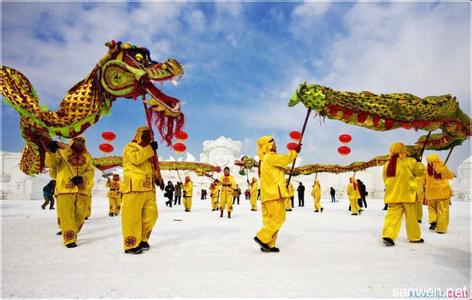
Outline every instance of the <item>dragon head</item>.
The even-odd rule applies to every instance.
[[[176,124],[176,131],[180,130],[183,125],[183,115],[181,111],[180,101],[163,93],[152,82],[174,81],[175,78],[180,78],[183,74],[183,68],[177,60],[171,59],[161,63],[152,60],[148,49],[136,46],[126,42],[118,42],[112,41],[105,44],[109,49],[108,53],[101,59],[97,66],[99,67],[99,81],[104,90],[110,95],[113,100],[119,97],[134,99],[140,96],[150,95],[149,99],[145,100],[149,107],[153,118],[163,139],[170,145],[174,128],[174,120]]]

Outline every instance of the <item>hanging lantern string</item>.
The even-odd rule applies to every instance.
[[[302,128],[300,140],[298,141],[298,145],[302,145],[301,144],[304,134],[308,120],[309,117],[311,112],[311,111],[310,107],[307,111],[303,126]],[[296,157],[293,162],[290,171],[289,176],[287,180],[286,187],[288,188],[289,186],[293,171],[295,166],[296,160],[297,157]],[[315,116],[316,118],[316,115]]]

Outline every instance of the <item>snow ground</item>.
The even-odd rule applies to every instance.
[[[2,201],[2,251],[3,297],[251,297],[393,297],[394,289],[417,288],[466,288],[470,294],[470,203],[457,201],[451,207],[451,220],[448,235],[438,235],[427,230],[427,211],[424,206],[425,217],[422,226],[425,244],[411,244],[407,242],[404,225],[394,247],[387,248],[381,245],[381,231],[384,213],[382,200],[372,200],[362,216],[349,216],[347,200],[330,204],[328,200],[321,201],[326,210],[321,214],[313,212],[312,201],[306,201],[306,206],[288,213],[287,220],[279,235],[278,243],[281,253],[262,253],[252,239],[261,224],[261,212],[250,212],[248,201],[241,199],[241,205],[235,205],[233,219],[219,218],[219,213],[210,211],[209,200],[193,199],[193,212],[185,213],[182,207],[166,208],[161,197],[159,201],[159,217],[150,240],[151,249],[140,256],[123,254],[120,217],[107,217],[107,199],[94,199],[92,217],[84,226],[79,236],[77,248],[69,249],[63,246],[61,237],[55,235],[57,230],[55,210],[40,210],[41,201]]]

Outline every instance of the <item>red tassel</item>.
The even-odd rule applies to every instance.
[[[384,120],[385,128],[386,130],[390,130],[393,126],[395,124],[395,120],[390,119],[386,119]]]
[[[351,109],[345,109],[343,112],[343,119],[347,120],[348,119],[349,119],[353,112]]]
[[[358,122],[360,123],[364,123],[369,115],[369,113],[367,112],[358,112],[357,114]]]
[[[387,177],[395,177],[396,173],[396,170],[397,160],[399,156],[398,154],[394,154],[390,159],[387,167],[386,174]]]
[[[377,115],[373,115],[373,124],[376,128],[378,126],[380,119],[381,118]]]

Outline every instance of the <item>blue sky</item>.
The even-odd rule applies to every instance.
[[[287,101],[299,83],[305,81],[353,91],[367,90],[379,93],[407,92],[422,96],[445,94],[449,93],[457,96],[464,111],[470,112],[469,93],[469,23],[469,3],[301,3],[197,3],[150,3],[3,3],[2,7],[2,64],[18,69],[29,78],[40,97],[42,103],[55,110],[69,88],[86,75],[106,52],[104,43],[112,39],[131,42],[148,48],[154,60],[162,61],[173,56],[183,64],[185,73],[177,87],[166,83],[162,88],[167,94],[181,99],[186,117],[186,130],[190,136],[186,143],[190,152],[198,159],[204,140],[215,139],[222,135],[241,141],[243,155],[256,155],[255,139],[262,135],[274,135],[281,150],[289,141],[288,132],[300,129],[305,115],[304,107],[287,108]],[[376,155],[385,154],[392,141],[411,143],[425,133],[399,129],[389,132],[376,132],[346,125],[337,121],[312,119],[309,123],[302,153],[303,163],[348,163],[355,160],[367,160]],[[116,100],[110,116],[102,118],[96,125],[85,132],[89,149],[96,156],[100,155],[101,131],[114,130],[119,137],[114,143],[116,155],[132,137],[136,128],[145,122],[141,104],[127,99]],[[19,135],[17,113],[2,103],[2,151],[20,151],[23,143]],[[345,158],[336,153],[340,133],[350,133],[353,137],[351,154]],[[454,167],[470,155],[470,142],[454,151],[450,164]],[[160,156],[167,158],[173,153],[161,145]]]

